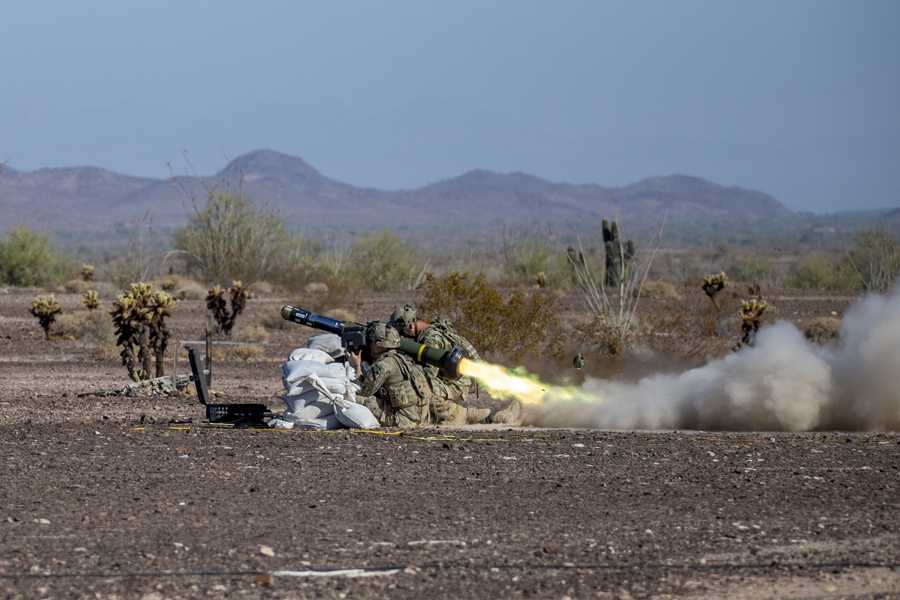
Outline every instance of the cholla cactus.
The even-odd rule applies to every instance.
[[[704,278],[701,286],[703,290],[713,303],[717,310],[721,308],[720,307],[715,297],[729,284],[728,278],[724,272],[720,272],[719,274],[711,275]]]
[[[768,308],[768,304],[764,301],[758,300],[754,298],[749,301],[741,301],[742,307],[740,314],[742,321],[741,329],[743,333],[741,344],[752,346],[755,341],[756,334],[761,325],[763,315]]]
[[[207,306],[211,311],[219,329],[225,336],[229,336],[235,324],[236,318],[244,309],[248,300],[253,298],[253,294],[246,289],[240,281],[233,281],[232,287],[227,290],[231,303],[231,311],[229,312],[225,298],[225,290],[218,284],[208,291]]]
[[[95,267],[92,265],[83,265],[80,275],[85,282],[89,282],[93,280],[94,276]]]
[[[90,311],[96,310],[99,306],[99,301],[98,292],[93,290],[89,290],[84,293],[81,303],[83,307]]]
[[[148,304],[150,343],[156,362],[156,377],[165,376],[165,356],[168,346],[170,336],[164,318],[171,316],[170,310],[176,303],[168,293],[161,291],[151,295]]]
[[[50,327],[55,320],[57,315],[62,313],[62,309],[52,293],[48,295],[40,295],[35,298],[29,311],[33,315],[37,318],[45,334],[45,339],[50,339]]]
[[[114,309],[111,313],[116,328],[117,340],[123,364],[128,369],[130,377],[136,382],[150,377],[153,354],[151,350],[153,334],[153,319],[168,316],[170,297],[165,293],[164,309],[160,310],[157,302],[151,294],[152,284],[140,283],[132,283],[131,289],[118,296],[113,303]],[[164,363],[161,356],[157,353],[157,373],[163,373]],[[169,337],[166,332],[166,342]]]

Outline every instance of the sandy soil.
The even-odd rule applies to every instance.
[[[897,434],[644,432],[485,428],[366,432],[312,432],[239,429],[207,425],[196,397],[105,397],[103,393],[126,385],[125,369],[115,360],[96,360],[80,341],[46,340],[26,310],[35,292],[0,293],[0,598],[426,598],[900,598],[900,536],[898,532],[900,438]],[[275,331],[264,358],[248,362],[228,357],[213,362],[213,387],[220,402],[261,402],[281,411],[279,363],[311,333],[295,328]],[[801,324],[818,315],[843,312],[855,296],[785,292],[773,303],[779,316]],[[203,339],[203,306],[189,302],[177,307],[170,324],[179,340]],[[382,317],[408,298],[402,294],[386,294],[361,300],[355,307],[359,320]],[[572,292],[562,300],[570,313],[578,310],[579,298]],[[64,309],[76,310],[78,296],[62,296]],[[275,306],[292,299],[271,297],[256,302]],[[475,404],[498,405],[482,394]]]

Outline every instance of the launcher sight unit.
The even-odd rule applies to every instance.
[[[285,304],[281,311],[282,317],[289,321],[341,336],[342,344],[347,351],[356,353],[369,347],[366,332],[367,326],[350,321],[341,321]],[[419,363],[434,366],[441,370],[441,375],[448,380],[455,380],[460,377],[459,366],[461,361],[468,357],[468,353],[462,346],[456,345],[448,351],[434,347],[417,343],[411,340],[401,337],[399,350],[412,357]]]

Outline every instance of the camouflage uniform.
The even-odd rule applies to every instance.
[[[430,365],[423,365],[424,371],[428,378],[433,394],[431,409],[437,421],[458,425],[479,421],[491,414],[489,410],[470,409],[460,405],[465,399],[472,382],[468,376],[462,376],[455,380],[450,380],[443,377],[437,367]],[[466,349],[471,359],[480,360],[480,356],[473,346],[458,333],[449,321],[437,319],[419,333],[415,339],[417,343],[449,351],[456,345],[460,345]],[[415,309],[408,305],[395,310],[391,317],[391,324],[400,332],[417,319]]]
[[[429,407],[432,397],[428,379],[422,369],[412,358],[401,352],[392,349],[379,357],[362,379],[360,390],[356,393],[356,401],[369,409],[378,420],[381,425],[387,427],[411,427],[428,424],[430,420]],[[370,327],[368,335],[377,345],[388,348],[399,348],[399,335],[391,328],[379,322],[374,328]],[[380,325],[381,331],[376,330]]]

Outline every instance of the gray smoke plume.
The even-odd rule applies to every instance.
[[[900,294],[897,290],[886,296],[870,295],[855,305],[844,316],[839,346],[824,348],[808,342],[796,327],[784,321],[760,330],[754,347],[749,347],[681,374],[652,375],[632,384],[593,379],[582,384],[574,401],[560,401],[548,396],[540,406],[527,406],[525,423],[538,426],[657,430],[664,429],[788,431],[828,430],[900,430]]]

